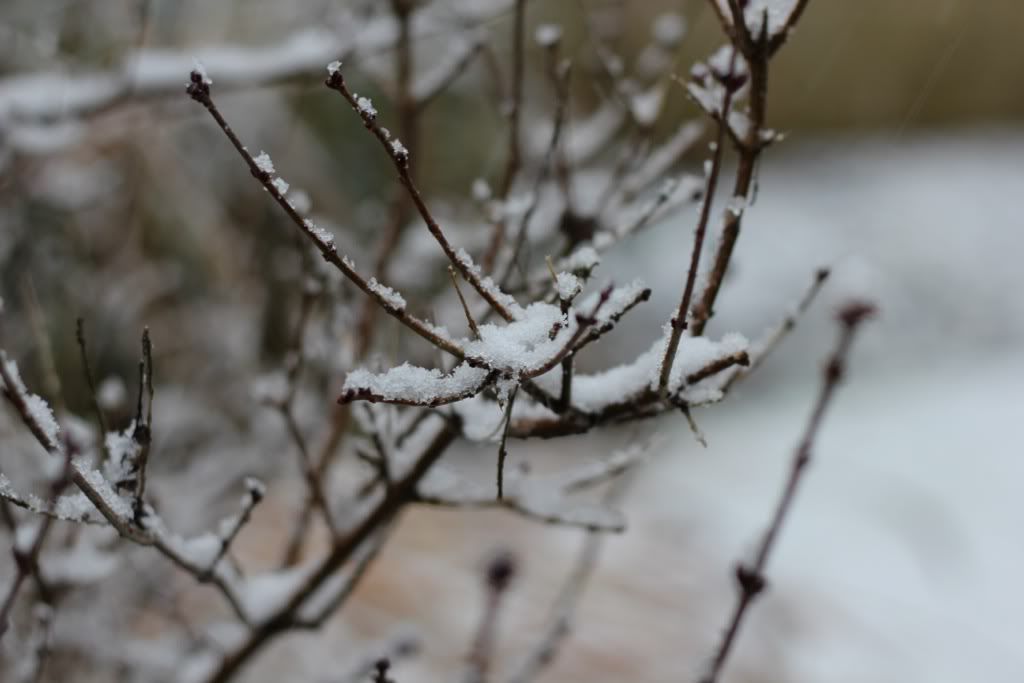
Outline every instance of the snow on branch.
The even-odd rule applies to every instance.
[[[474,367],[466,363],[460,363],[450,372],[446,374],[436,369],[427,369],[404,363],[381,374],[376,374],[363,369],[355,369],[347,375],[338,403],[345,403],[360,400],[429,407],[435,407],[459,401],[477,394],[491,381],[493,374],[484,368]]]

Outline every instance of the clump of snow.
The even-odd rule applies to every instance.
[[[281,196],[286,195],[290,187],[289,183],[279,177],[275,177],[271,182],[273,186]]]
[[[371,278],[368,284],[369,289],[378,297],[383,301],[386,306],[395,311],[403,311],[406,306],[406,300],[397,292],[391,288],[378,282],[375,278]]]
[[[349,373],[343,387],[343,398],[372,397],[387,401],[426,405],[449,402],[457,397],[465,397],[476,393],[482,386],[488,375],[487,369],[473,367],[466,363],[459,364],[447,375],[436,369],[427,369],[404,363],[381,374],[376,374],[364,369],[356,369]]]
[[[363,96],[356,96],[356,104],[360,113],[365,116],[371,118],[375,118],[378,113],[370,99]]]
[[[598,329],[615,322],[630,308],[650,296],[650,291],[642,280],[636,279],[627,285],[614,288],[608,296],[606,300],[597,310],[595,317],[595,323]],[[590,294],[578,304],[578,309],[589,315],[598,305],[601,295],[599,291]]]
[[[464,348],[468,358],[509,375],[518,375],[532,371],[550,361],[564,346],[577,327],[576,320],[563,315],[560,307],[537,301],[524,310],[520,318],[506,325],[485,324],[478,327],[480,338],[466,344]],[[552,336],[553,329],[558,332]]]
[[[669,339],[666,333],[646,351],[631,362],[592,375],[576,374],[573,378],[572,393],[574,405],[586,411],[597,411],[609,405],[623,401],[636,394],[657,388],[661,362]],[[685,378],[716,361],[747,349],[749,343],[741,334],[728,334],[718,343],[705,337],[682,336],[668,385],[670,392],[690,391],[685,385]],[[694,403],[717,400],[720,394],[718,387],[731,373],[726,371],[703,381],[695,386],[700,392],[699,397],[685,392],[682,397]],[[554,392],[560,385],[561,378],[550,373],[538,379],[542,387]]]
[[[597,251],[593,247],[588,245],[579,248],[573,252],[559,263],[557,267],[574,272],[586,272],[588,273],[598,266],[600,262],[600,257]]]
[[[333,246],[335,240],[334,235],[325,229],[320,227],[307,218],[303,222],[305,227],[313,234],[316,239],[328,247]],[[348,267],[354,269],[354,263],[346,257],[344,261]]]
[[[335,60],[331,62],[326,66],[327,73],[332,76],[341,71],[342,63],[340,60]]]
[[[276,173],[276,170],[271,158],[266,152],[261,151],[259,155],[255,156],[253,160],[259,170],[265,173],[272,175]]]
[[[576,297],[582,290],[582,283],[578,277],[572,273],[560,272],[556,274],[555,282],[555,286],[558,297],[562,301],[570,301]]]
[[[391,150],[394,155],[400,158],[407,158],[409,155],[408,149],[404,146],[398,138],[391,139],[390,146]]]
[[[135,426],[134,419],[125,430],[120,432],[109,432],[105,438],[105,444],[109,457],[105,464],[105,475],[108,480],[117,484],[123,484],[134,478],[134,470],[140,451],[140,446],[133,437]]]

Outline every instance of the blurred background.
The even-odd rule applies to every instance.
[[[762,157],[756,195],[712,329],[757,338],[788,311],[821,265],[833,269],[825,289],[778,352],[723,403],[694,412],[709,445],[702,449],[677,418],[573,442],[530,445],[531,458],[569,458],[660,433],[659,447],[626,496],[627,534],[608,540],[601,565],[549,681],[669,681],[695,678],[723,626],[732,596],[729,567],[752,550],[777,494],[834,336],[833,309],[850,296],[871,298],[882,310],[854,353],[852,369],[818,442],[815,461],[769,569],[771,588],[747,624],[726,681],[1019,681],[1024,674],[1023,538],[1024,424],[1024,225],[1017,195],[1024,187],[1023,8],[1009,0],[813,1],[771,70],[768,124],[787,136]],[[390,119],[386,74],[394,67],[387,26],[353,33],[382,14],[381,3],[337,0],[108,1],[5,0],[0,11],[0,345],[20,360],[25,378],[69,413],[88,414],[90,399],[80,368],[74,319],[85,318],[94,366],[122,427],[130,415],[139,331],[148,324],[156,342],[158,497],[187,487],[193,504],[176,506],[177,523],[200,529],[239,470],[254,471],[277,482],[240,549],[252,566],[268,566],[300,482],[292,462],[268,455],[287,449],[281,426],[267,423],[252,390],[282,365],[304,268],[281,216],[201,110],[182,92],[194,55],[208,65],[222,110],[251,148],[268,150],[281,174],[311,198],[317,220],[340,236],[356,262],[369,262],[397,191],[389,164],[355,118],[321,85],[324,65],[355,44],[346,75]],[[516,548],[524,570],[502,629],[502,652],[513,659],[537,628],[581,538],[495,513],[463,513],[412,510],[350,608],[323,633],[288,637],[243,680],[323,680],[345,655],[331,645],[340,637],[374,641],[403,621],[426,631],[422,655],[399,668],[400,680],[437,680],[459,664],[478,615],[480,558],[495,544]],[[596,77],[595,39],[607,45],[639,80],[667,69],[682,76],[725,41],[707,2],[567,0],[528,4],[529,37],[544,22],[563,27],[563,54],[575,62],[569,122],[599,110],[610,95]],[[439,214],[468,242],[485,226],[470,197],[474,179],[496,182],[504,163],[505,122],[487,58],[471,64],[423,114],[416,174]],[[689,205],[626,243],[601,265],[603,276],[623,282],[642,276],[655,294],[588,362],[595,368],[624,361],[646,347],[678,298],[697,210]],[[460,39],[480,30],[496,64],[507,68],[511,13],[507,2],[436,1],[416,46],[423,62],[439,59]],[[321,344],[312,355],[317,387],[329,405],[352,358],[337,356],[330,342],[354,323],[344,311],[323,319]],[[131,631],[156,642],[177,627],[151,585],[137,596],[139,612],[100,620],[102,629]],[[68,610],[58,632],[79,661],[132,659],[98,647],[84,626],[98,617]],[[700,112],[679,87],[668,87],[651,135],[662,140]],[[530,47],[526,77],[526,110],[538,119],[553,107],[541,50]],[[414,293],[444,286],[444,270],[399,267],[395,277]],[[388,364],[424,350],[387,326],[377,354]],[[671,170],[699,174],[710,131]],[[668,52],[651,54],[652,37],[669,26],[684,33]],[[203,593],[184,589],[175,611],[204,615]],[[0,449],[0,472],[16,474],[23,465],[14,447]],[[22,443],[9,410],[0,424],[0,445]],[[306,425],[314,430],[327,409],[310,390]],[[466,448],[457,457],[489,463],[494,449]],[[139,560],[155,584],[173,572]],[[420,254],[416,235],[407,236],[401,254]]]

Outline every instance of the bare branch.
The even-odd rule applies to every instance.
[[[802,437],[794,453],[787,479],[769,524],[758,546],[753,563],[737,565],[735,572],[738,590],[738,598],[727,627],[706,674],[700,679],[702,683],[716,683],[733,647],[743,620],[750,606],[766,586],[765,570],[769,556],[793,503],[799,483],[811,460],[812,449],[824,415],[843,376],[852,342],[861,323],[874,315],[874,306],[860,302],[852,302],[843,307],[837,317],[841,325],[839,340],[824,368],[821,387]]]

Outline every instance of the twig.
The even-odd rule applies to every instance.
[[[462,306],[468,325],[474,337],[479,340],[481,338],[479,328],[458,284],[457,274],[454,268],[449,265],[448,269],[454,288]]]
[[[140,381],[138,405],[135,427],[132,437],[140,446],[138,458],[134,465],[136,470],[135,512],[136,522],[140,520],[143,512],[148,460],[152,438],[152,408],[154,392],[153,377],[152,345],[148,327],[143,329],[142,340],[142,359],[140,363]],[[143,388],[148,398],[144,421],[141,408]]]
[[[499,201],[504,205],[508,200],[522,164],[522,155],[520,135],[520,119],[522,106],[525,63],[525,12],[526,0],[515,0],[514,21],[512,36],[512,70],[509,96],[502,106],[509,122],[506,157],[506,162],[498,190]],[[505,242],[508,225],[506,215],[501,215],[494,222],[492,235],[488,249],[483,258],[484,267],[490,271],[496,264]]]
[[[325,83],[331,89],[340,93],[360,117],[365,127],[378,139],[396,168],[400,181],[407,191],[429,231],[441,247],[449,261],[476,290],[495,312],[507,321],[512,321],[515,317],[509,305],[509,297],[491,283],[485,282],[479,270],[464,251],[456,251],[448,240],[440,226],[430,211],[410,174],[409,153],[405,146],[377,123],[377,112],[370,101],[353,93],[346,85],[339,61],[328,66],[329,75]]]
[[[700,679],[701,683],[716,683],[735,643],[740,626],[752,602],[766,587],[765,570],[769,556],[795,498],[798,485],[811,460],[812,449],[824,415],[843,376],[852,342],[861,323],[875,314],[873,305],[857,302],[846,304],[837,317],[841,327],[839,340],[824,369],[821,387],[802,437],[794,453],[787,479],[769,524],[758,546],[754,561],[737,565],[735,572],[738,590],[738,598],[727,627],[706,674]]]
[[[76,339],[79,349],[81,362],[99,429],[99,441],[103,450],[105,459],[109,457],[105,444],[105,436],[108,430],[104,413],[99,404],[95,383],[88,357],[83,318],[79,317],[76,321]]]
[[[512,418],[512,414],[515,401],[518,391],[518,384],[511,391],[507,399],[505,414],[505,423],[498,451],[496,482],[497,486],[497,498],[500,500],[504,498],[504,471],[505,461],[508,453],[507,444]]]
[[[193,71],[190,75],[190,83],[186,90],[190,97],[204,106],[249,167],[251,173],[281,207],[299,230],[310,240],[326,261],[336,268],[366,294],[375,300],[385,311],[415,333],[440,349],[461,358],[461,349],[453,341],[438,334],[436,328],[408,313],[404,306],[395,306],[393,300],[384,294],[381,286],[374,286],[357,272],[351,260],[339,254],[332,236],[310,221],[303,218],[274,182],[272,174],[259,165],[228,124],[211,98],[209,81],[201,72]]]
[[[707,226],[721,168],[729,112],[736,86],[733,84],[737,55],[734,49],[728,74],[725,80],[725,94],[722,104],[722,112],[709,175],[695,235],[687,277],[679,305],[671,321],[671,334],[662,360],[659,381],[659,390],[662,395],[667,395],[670,376],[682,334],[686,329],[691,300],[698,271]]]
[[[748,376],[759,368],[784,337],[794,329],[798,320],[806,311],[820,291],[828,277],[830,272],[828,268],[820,268],[815,273],[814,279],[794,310],[784,318],[772,331],[767,334],[765,339],[756,344],[755,349],[750,354],[750,362],[744,369],[732,375],[722,388],[726,392],[737,382]]]

